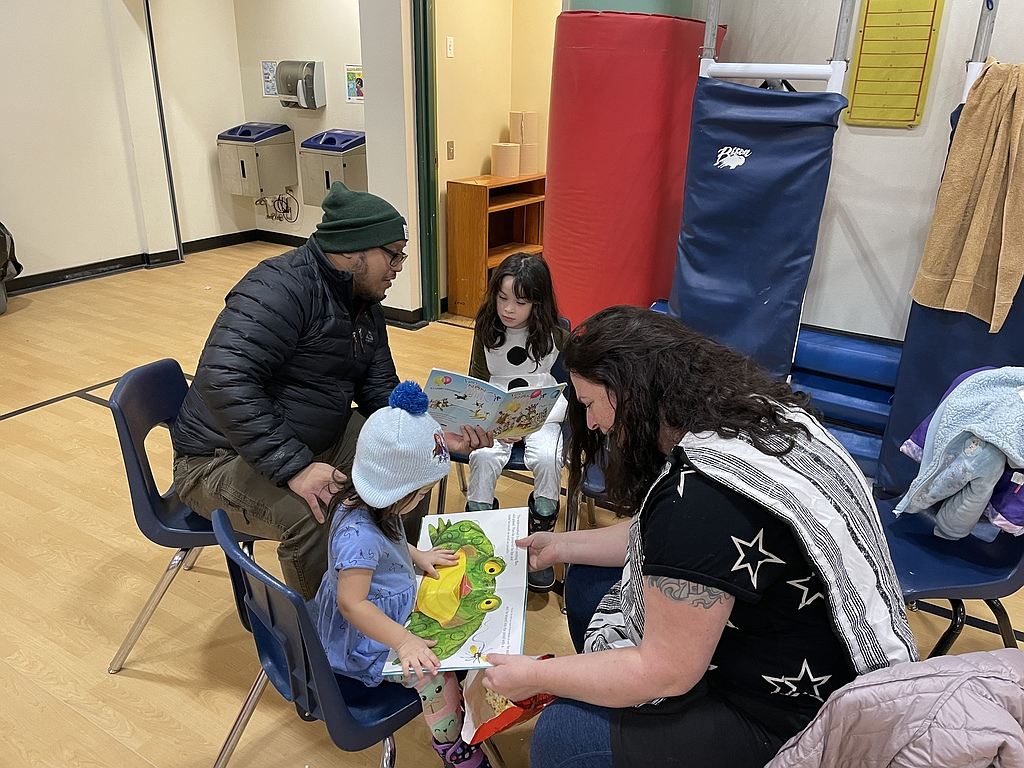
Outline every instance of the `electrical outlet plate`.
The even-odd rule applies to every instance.
[[[447,154],[447,160],[454,160],[454,141],[448,141],[446,146]]]
[[[453,36],[446,36],[446,58],[454,58],[454,40]]]

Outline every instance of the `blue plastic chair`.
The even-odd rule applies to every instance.
[[[229,567],[243,582],[243,599],[262,668],[217,758],[215,768],[226,766],[269,680],[284,698],[293,703],[301,719],[323,721],[333,742],[344,751],[361,751],[378,743],[382,745],[382,768],[393,768],[395,761],[394,732],[421,713],[421,705],[417,691],[397,684],[385,683],[370,689],[354,679],[335,674],[331,668],[306,606],[301,596],[258,565],[236,542],[237,537],[224,510],[215,510],[212,518],[215,534],[228,559]]]
[[[163,493],[157,488],[144,441],[153,429],[161,425],[170,428],[179,411],[188,387],[181,368],[175,360],[165,359],[132,369],[122,376],[112,392],[109,401],[125,466],[133,510],[139,530],[153,543],[176,550],[163,574],[108,667],[111,675],[119,671],[179,570],[190,570],[203,547],[217,545],[211,522],[198,515],[181,501],[172,485]],[[246,620],[236,591],[236,605],[244,625]],[[251,547],[252,537],[238,538]]]
[[[1017,643],[1013,627],[1000,599],[1013,594],[1024,586],[1024,538],[1001,532],[991,544],[970,536],[958,541],[949,541],[933,535],[934,518],[926,512],[896,516],[891,513],[899,499],[877,501],[882,523],[905,601],[910,604],[917,600],[940,599],[950,601],[952,611],[950,624],[931,651],[929,657],[946,654],[961,632],[967,618],[963,599],[983,600],[993,612],[1005,647],[1016,648]]]
[[[532,477],[527,474],[529,470],[525,463],[524,453],[525,449],[522,441],[513,445],[510,457],[501,474],[523,482],[532,483]],[[469,454],[450,452],[451,463],[455,466],[461,491],[465,496],[468,486],[464,467],[469,464]],[[438,483],[437,514],[444,513],[447,489],[447,476]]]

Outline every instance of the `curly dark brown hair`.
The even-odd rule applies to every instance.
[[[568,372],[607,389],[615,410],[614,422],[607,435],[588,428],[586,410],[570,387],[568,414],[571,435],[567,454],[570,488],[575,490],[589,467],[607,458],[605,470],[606,490],[609,501],[627,515],[635,512],[665,461],[659,440],[665,429],[671,434],[713,431],[725,439],[742,435],[765,454],[780,455],[792,449],[796,435],[807,431],[804,426],[787,418],[777,404],[806,408],[810,398],[776,379],[745,356],[706,337],[663,314],[631,306],[615,306],[592,315],[571,334],[562,351]]]
[[[547,264],[539,254],[515,253],[505,258],[494,271],[489,281],[487,293],[478,311],[475,321],[475,333],[487,349],[496,349],[505,343],[506,329],[498,314],[496,304],[502,281],[510,275],[513,279],[513,289],[517,298],[533,304],[528,322],[527,353],[531,360],[540,361],[553,350],[553,334],[560,323],[550,271]]]

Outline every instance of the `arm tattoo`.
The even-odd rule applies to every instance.
[[[733,597],[727,592],[685,580],[658,576],[645,576],[644,580],[649,586],[658,590],[666,597],[672,601],[709,609],[715,605]]]

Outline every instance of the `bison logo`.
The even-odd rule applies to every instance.
[[[728,168],[732,171],[745,163],[746,158],[750,156],[751,150],[738,147],[725,146],[720,149],[713,167],[718,168]]]

